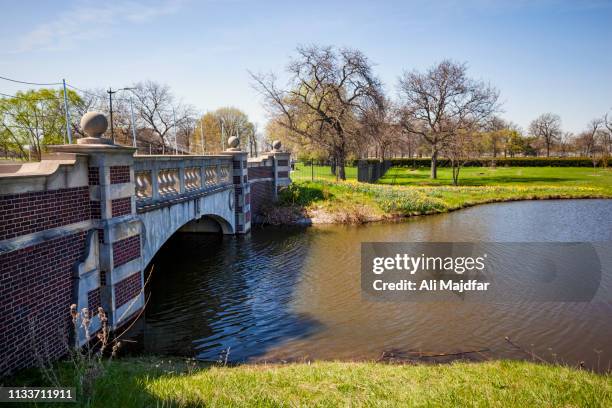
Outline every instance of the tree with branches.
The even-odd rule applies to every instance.
[[[162,146],[162,153],[165,153],[166,146],[170,146],[169,139],[175,131],[178,137],[179,130],[188,128],[193,129],[193,125],[194,109],[190,106],[177,103],[168,85],[163,85],[153,81],[146,81],[135,84],[132,91],[135,98],[135,108],[138,113],[138,117],[141,127],[147,128],[160,139]],[[182,146],[183,150],[188,146]]]
[[[15,154],[23,159],[31,158],[40,161],[45,145],[66,143],[66,122],[63,90],[43,89],[18,92],[14,97],[0,98],[0,142],[6,151],[10,150]],[[67,93],[69,107],[81,103],[80,97],[70,89]]]
[[[373,73],[370,61],[359,51],[354,49],[314,46],[298,47],[296,56],[288,65],[289,82],[283,87],[279,87],[274,74],[264,75],[251,74],[255,87],[264,97],[265,105],[273,119],[278,121],[279,125],[289,130],[289,134],[302,137],[327,150],[336,163],[339,179],[346,180],[345,163],[351,144],[359,131],[358,118],[372,105],[381,104],[382,94],[380,81]]]
[[[550,152],[553,145],[561,139],[562,134],[561,123],[561,119],[558,115],[551,113],[544,113],[531,122],[529,129],[531,134],[542,141],[546,150],[546,157],[550,157]]]
[[[420,135],[431,148],[431,178],[437,178],[437,163],[440,150],[446,141],[462,132],[472,129],[475,124],[481,124],[498,109],[499,92],[493,87],[483,82],[471,79],[467,75],[467,65],[445,60],[422,73],[417,71],[405,72],[399,81],[399,93],[403,101],[402,112],[402,125],[408,132]]]

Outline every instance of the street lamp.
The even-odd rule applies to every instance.
[[[116,90],[112,90],[112,88],[108,87],[110,88],[106,91],[109,95],[109,104],[110,120],[111,138],[114,143],[114,131],[113,118],[112,97],[113,94],[124,90],[134,90],[137,88],[132,88],[128,87],[122,88]],[[133,114],[132,117],[133,119]],[[134,125],[133,123],[132,126]]]

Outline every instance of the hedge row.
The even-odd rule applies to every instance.
[[[463,165],[469,167],[489,167],[493,166],[506,167],[601,167],[605,164],[603,159],[597,159],[594,161],[590,158],[583,157],[561,158],[548,158],[542,157],[528,158],[523,157],[519,158],[498,158],[494,160],[490,158],[473,159]],[[389,160],[392,166],[405,167],[431,167],[431,158],[397,158]],[[438,159],[438,167],[451,167],[450,161],[445,159]],[[612,166],[612,159],[607,159],[607,166]],[[377,162],[378,160],[368,158],[367,162]],[[356,165],[357,161],[353,164]]]

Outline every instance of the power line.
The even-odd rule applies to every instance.
[[[89,95],[93,97],[98,98],[102,100],[106,100],[106,95],[102,95],[91,92],[77,87],[68,83],[65,84],[70,88],[80,92],[84,94]],[[129,101],[129,99],[127,98],[120,98],[116,97],[118,98],[113,98],[114,101]]]
[[[71,88],[84,94],[93,96],[97,98],[105,99],[105,96],[102,96],[76,87],[68,83],[66,83],[67,86]]]
[[[39,83],[24,81],[22,81],[1,76],[0,75],[0,79],[1,79],[12,82],[24,84],[39,86],[48,86],[61,85],[63,84],[58,82],[56,83]]]

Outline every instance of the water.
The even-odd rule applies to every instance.
[[[447,214],[415,218],[402,223],[383,223],[360,226],[332,226],[308,228],[266,228],[254,230],[248,237],[225,237],[213,235],[177,235],[167,243],[154,260],[155,270],[150,285],[151,299],[148,303],[141,342],[145,351],[158,354],[186,355],[214,361],[229,348],[229,361],[293,361],[307,359],[377,359],[384,351],[399,354],[410,352],[449,353],[487,348],[488,353],[470,355],[475,358],[524,358],[529,357],[506,342],[505,337],[550,361],[557,360],[573,364],[584,361],[588,367],[606,369],[612,360],[612,276],[602,276],[603,301],[592,303],[456,303],[371,302],[362,299],[360,285],[360,242],[365,241],[469,241],[512,242],[579,241],[599,242],[612,241],[612,200],[561,200],[557,201],[531,201],[485,205]],[[612,251],[605,251],[599,256],[612,265]]]

